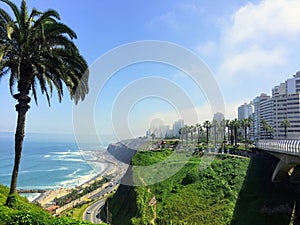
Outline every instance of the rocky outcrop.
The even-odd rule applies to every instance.
[[[124,163],[129,164],[130,164],[132,158],[139,149],[144,145],[147,140],[148,139],[144,139],[140,138],[141,139],[131,139],[125,140],[112,144],[109,145],[107,149],[108,152],[112,155],[118,160]]]

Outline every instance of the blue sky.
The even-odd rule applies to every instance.
[[[226,108],[226,117],[232,118],[236,117],[237,106],[251,100],[262,92],[270,93],[272,87],[290,77],[300,69],[299,61],[300,43],[300,18],[297,14],[300,10],[300,2],[296,0],[257,0],[253,1],[235,0],[221,1],[214,0],[182,1],[178,0],[158,1],[110,1],[106,0],[74,1],[45,0],[41,1],[27,0],[29,7],[35,7],[40,10],[52,8],[60,13],[62,22],[68,24],[77,34],[79,38],[75,41],[81,53],[91,66],[96,63],[100,56],[117,47],[132,42],[147,40],[155,40],[171,42],[184,47],[200,57],[209,68],[217,82],[222,93]],[[188,76],[178,69],[165,65],[145,63],[138,65],[132,65],[122,69],[112,76],[101,91],[95,104],[95,124],[98,132],[102,134],[109,134],[113,132],[111,118],[114,103],[118,97],[119,93],[131,83],[139,79],[151,76],[161,77],[179,86],[190,98],[198,114],[198,122],[188,117],[183,119],[188,123],[201,122],[205,119],[211,119],[211,112],[204,92],[198,88]],[[26,128],[27,132],[71,133],[73,129],[72,123],[73,105],[66,93],[61,105],[54,94],[52,101],[52,107],[48,107],[43,96],[39,96],[39,105],[37,106],[32,102],[28,116]],[[179,118],[176,111],[168,100],[157,97],[149,97],[133,104],[127,119],[133,134],[141,136],[155,118],[161,118],[166,125]],[[2,107],[0,107],[0,131],[14,131],[16,118],[14,107],[15,102],[9,94],[7,79],[3,78],[0,84],[0,99]],[[17,5],[21,1],[14,1]],[[2,2],[0,6],[6,8]]]

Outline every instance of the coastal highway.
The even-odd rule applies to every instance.
[[[102,199],[98,200],[88,207],[85,211],[83,215],[83,220],[93,223],[97,224],[101,222],[99,213],[100,213],[101,208],[104,206],[106,198],[100,198]],[[103,190],[90,198],[95,199],[100,197],[112,191],[113,191],[116,186],[116,183],[112,183],[114,184],[110,185]]]
[[[97,201],[87,208],[87,209],[84,214],[84,220],[88,221],[92,223],[97,224],[101,222],[100,217],[100,211],[102,207],[103,207],[105,203],[105,199],[102,199]]]

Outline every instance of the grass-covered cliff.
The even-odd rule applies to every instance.
[[[189,156],[188,161],[181,170],[169,178],[161,182],[150,185],[132,187],[121,185],[115,195],[109,200],[109,217],[112,221],[114,225],[139,224],[215,224],[219,225],[224,224],[239,224],[243,225],[252,224],[288,224],[290,220],[294,196],[291,192],[282,191],[269,181],[276,162],[275,159],[262,156],[252,158],[238,157],[227,155],[217,155],[212,162],[209,158],[198,155],[181,154],[181,159],[184,163]],[[137,153],[132,160],[132,164],[142,166],[153,164],[163,161],[171,155],[173,151],[167,150],[159,151],[142,151]],[[137,175],[133,168],[132,176]],[[176,163],[180,163],[180,159],[176,159]]]

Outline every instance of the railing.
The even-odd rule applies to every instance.
[[[300,140],[259,140],[258,142],[257,140],[256,146],[257,148],[269,151],[284,153],[292,155],[296,155],[299,156],[300,154]]]

